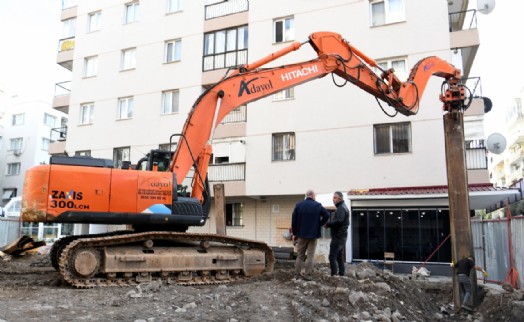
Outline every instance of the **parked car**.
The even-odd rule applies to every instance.
[[[10,199],[10,200],[4,207],[4,216],[7,217],[20,217],[21,205],[21,196],[17,196],[19,197],[14,197]]]

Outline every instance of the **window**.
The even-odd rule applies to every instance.
[[[374,126],[374,150],[375,154],[407,153],[411,151],[411,128],[410,123],[396,123],[394,124],[383,124]]]
[[[134,69],[136,66],[136,48],[132,48],[128,49],[122,50],[121,59],[121,70],[125,70]]]
[[[243,226],[243,204],[241,203],[227,203],[226,206],[226,226]]]
[[[15,163],[8,163],[7,166],[6,171],[6,175],[19,175],[20,173],[21,162],[17,162]]]
[[[371,26],[378,26],[406,20],[405,19],[404,10],[404,0],[370,0]]]
[[[179,91],[177,90],[171,90],[169,91],[164,91],[162,94],[162,114],[168,114],[177,113],[179,110]]]
[[[94,103],[88,103],[86,104],[81,105],[80,110],[80,124],[92,124],[93,122]]]
[[[88,26],[87,31],[90,32],[96,31],[100,29],[101,17],[101,12],[99,11],[97,12],[89,13],[88,20]]]
[[[294,40],[295,36],[294,19],[293,17],[289,17],[285,18],[274,20],[274,36],[273,43],[279,43]]]
[[[75,156],[85,156],[90,157],[91,155],[91,150],[80,150],[82,151],[77,151],[75,152]]]
[[[167,13],[171,13],[183,10],[183,0],[167,0]]]
[[[140,10],[139,6],[139,2],[132,2],[134,3],[130,3],[126,4],[125,15],[125,24],[130,23],[138,21],[139,17]]]
[[[170,143],[172,144],[167,143],[165,144],[159,144],[159,150],[168,151],[174,152],[176,149],[177,143]]]
[[[181,39],[176,39],[178,40],[174,40],[166,41],[165,46],[165,62],[167,63],[181,60]]]
[[[405,81],[407,78],[406,59],[391,59],[393,60],[382,61],[378,62],[378,64],[382,69],[387,70],[393,68],[395,72],[394,72],[397,77],[402,81]],[[380,75],[381,73],[382,72],[375,68],[375,72]]]
[[[280,133],[278,134],[273,134],[272,141],[272,161],[295,160],[295,133]]]
[[[23,114],[16,114],[12,115],[12,124],[13,126],[22,125],[24,124],[24,118],[25,114],[21,113]]]
[[[72,18],[64,21],[63,22],[62,35],[62,39],[74,37],[76,32],[76,18]]]
[[[2,200],[9,200],[14,197],[15,197],[17,193],[17,189],[15,188],[9,188],[7,189],[3,189]]]
[[[122,168],[122,165],[123,161],[130,161],[130,147],[121,147],[119,148],[114,148],[113,151],[113,159],[114,167],[117,168]]]
[[[84,77],[89,77],[96,76],[97,72],[97,56],[94,56],[90,57],[86,57],[84,60]]]
[[[23,138],[12,138],[14,139],[10,139],[10,146],[9,150],[12,151],[19,151],[22,149],[23,145]]]
[[[51,127],[55,127],[56,117],[47,113],[44,113],[44,124],[47,126]]]
[[[132,118],[133,114],[133,109],[134,101],[133,97],[127,97],[125,98],[121,98],[119,99],[118,108],[118,114],[117,118],[120,119],[128,119]]]
[[[204,35],[204,39],[203,70],[205,71],[224,68],[241,65],[247,63],[248,30],[248,26],[242,26],[233,28],[211,32]]]
[[[278,92],[277,93],[273,95],[273,100],[276,101],[285,100],[294,98],[294,87]]]
[[[42,150],[47,151],[48,151],[50,142],[51,142],[50,139],[46,138],[42,138]]]

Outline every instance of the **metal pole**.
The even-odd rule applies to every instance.
[[[213,184],[214,194],[214,200],[216,219],[216,234],[226,236],[225,213],[225,193],[224,184]]]
[[[450,219],[450,228],[452,251],[452,259],[454,263],[465,257],[473,256],[472,236],[470,222],[469,192],[468,185],[464,141],[464,124],[462,111],[454,110],[444,115],[445,146],[447,170]],[[452,281],[453,279],[453,296],[455,311],[459,311],[461,304],[460,292],[457,277],[453,268]],[[472,286],[473,298],[475,302],[477,283],[476,278],[472,278]]]

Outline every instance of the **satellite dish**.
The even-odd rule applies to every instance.
[[[500,154],[505,150],[506,146],[506,140],[503,135],[502,135],[498,133],[492,133],[487,139],[487,150],[495,154]]]
[[[495,7],[495,0],[477,0],[477,9],[480,13],[484,14],[488,14],[493,11],[493,10]]]

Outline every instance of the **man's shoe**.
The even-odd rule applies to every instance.
[[[342,273],[337,274],[340,276],[344,276],[345,275],[342,271]]]
[[[474,310],[470,307],[466,305],[461,305],[461,308],[466,310],[468,311],[472,311]]]

